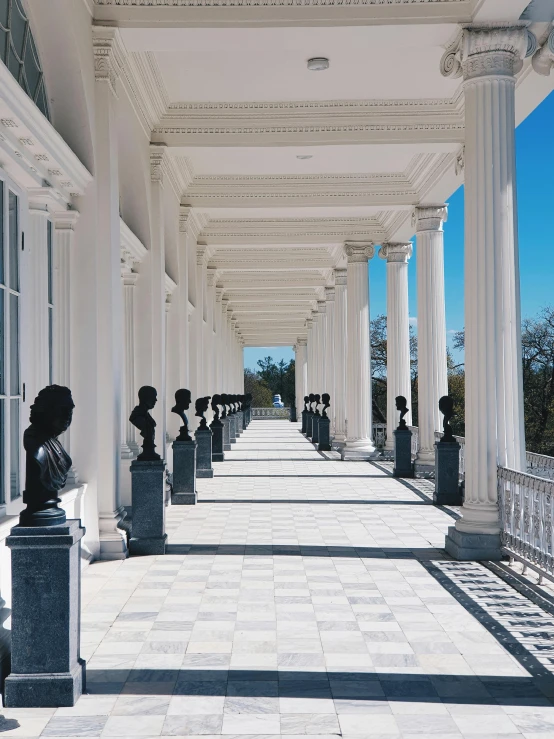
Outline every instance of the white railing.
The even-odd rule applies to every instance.
[[[373,440],[374,444],[377,449],[384,449],[386,441],[387,428],[386,424],[380,423],[373,423]]]
[[[283,419],[290,420],[290,408],[256,408],[252,407],[252,420],[267,419]]]
[[[502,526],[501,535],[502,548],[509,556],[519,560],[550,579],[554,579],[554,481],[498,466],[498,492]]]
[[[419,448],[419,430],[417,426],[408,426],[409,430],[412,432],[411,445],[411,452],[412,460],[416,458]]]
[[[527,470],[530,474],[549,479],[554,479],[554,457],[534,453],[527,451],[526,454]]]

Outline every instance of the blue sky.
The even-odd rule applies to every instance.
[[[554,303],[554,145],[552,135],[552,123],[554,119],[554,93],[551,93],[543,102],[516,130],[519,235],[522,309],[522,317],[533,316],[545,306]],[[445,282],[447,331],[453,332],[464,327],[464,289],[463,266],[464,224],[464,196],[462,187],[449,198],[449,215],[445,226]],[[386,311],[386,264],[376,256],[370,263],[370,307],[372,318]],[[256,369],[256,360],[270,355],[276,360],[294,358],[292,347],[268,347],[264,348],[244,348],[245,367]],[[409,269],[409,294],[410,316],[416,316],[416,277],[414,252]]]

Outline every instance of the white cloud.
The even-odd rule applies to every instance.
[[[417,317],[414,317],[410,316],[409,318],[409,322],[411,326],[417,327],[417,321],[418,321]]]

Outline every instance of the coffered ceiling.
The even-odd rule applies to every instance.
[[[463,180],[464,109],[460,80],[442,76],[439,63],[446,48],[456,39],[461,23],[495,20],[516,21],[529,3],[524,0],[292,0],[268,0],[257,4],[242,0],[96,0],[92,6],[96,24],[118,25],[126,61],[124,80],[150,142],[167,146],[184,205],[191,206],[205,224],[198,241],[207,245],[218,286],[223,287],[244,342],[251,345],[291,344],[305,334],[304,322],[333,280],[333,268],[344,267],[343,245],[346,240],[381,242],[410,239],[413,205],[443,203]],[[518,120],[524,118],[552,88],[552,82],[538,84],[527,60],[518,80]],[[313,56],[329,58],[329,70],[308,71],[307,60]]]

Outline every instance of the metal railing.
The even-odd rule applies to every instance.
[[[385,447],[386,437],[386,431],[387,429],[386,424],[380,423],[373,423],[373,441],[376,449],[382,449]]]
[[[411,453],[412,459],[415,459],[417,455],[419,447],[419,430],[417,426],[408,426],[409,430],[412,432],[411,447]]]
[[[262,419],[266,420],[271,419],[290,420],[290,408],[256,408],[252,407],[252,420],[257,420]]]
[[[527,451],[526,454],[527,469],[528,473],[547,479],[554,480],[554,457],[534,453]]]
[[[498,466],[498,494],[502,528],[501,533],[501,542],[503,550],[511,557],[520,561],[538,572],[540,576],[544,576],[554,580],[554,481]]]

